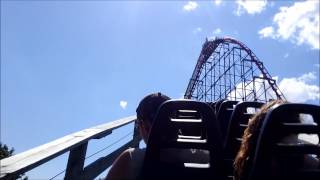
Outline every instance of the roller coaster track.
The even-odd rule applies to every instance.
[[[278,87],[275,81],[264,66],[263,64],[253,52],[243,43],[235,39],[229,37],[225,37],[223,38],[217,38],[213,40],[208,41],[207,39],[205,43],[204,42],[202,49],[195,67],[185,93],[184,98],[189,99],[191,99],[194,92],[196,88],[197,83],[200,79],[200,75],[203,70],[204,65],[212,55],[217,49],[220,44],[233,44],[237,45],[249,55],[251,62],[255,63],[256,67],[258,68],[262,75],[262,78],[267,81],[269,85],[275,94],[277,99],[285,99],[284,95],[282,93]],[[221,74],[225,72],[223,72],[219,75],[222,76]],[[217,100],[219,99],[214,99]]]

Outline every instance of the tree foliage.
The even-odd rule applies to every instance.
[[[10,156],[13,155],[14,149],[15,148],[11,148],[11,150],[9,150],[8,146],[6,144],[2,144],[0,141],[0,160]]]
[[[10,148],[12,149],[8,148],[9,147],[5,144],[2,144],[0,141],[0,160],[8,157],[12,156],[14,152],[14,148]],[[28,177],[23,174],[19,176],[19,179],[26,180],[28,180]]]

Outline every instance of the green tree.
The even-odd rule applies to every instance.
[[[0,160],[2,159],[10,156],[13,155],[14,149],[15,148],[11,148],[11,150],[9,150],[8,146],[6,144],[2,144],[0,141]]]
[[[10,148],[12,149],[8,148],[9,147],[5,144],[2,144],[0,141],[0,160],[8,157],[12,156],[14,151],[14,148]],[[19,179],[26,180],[28,180],[28,177],[23,174],[19,176]]]

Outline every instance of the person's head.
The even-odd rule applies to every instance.
[[[268,111],[272,109],[273,109],[279,105],[286,103],[285,101],[281,100],[275,100],[268,103],[261,107],[260,111],[254,115],[250,120],[249,118],[248,126],[245,130],[243,135],[242,138],[242,142],[239,150],[234,162],[235,174],[235,179],[239,179],[243,177],[248,165],[248,161],[250,154],[251,151],[253,151],[256,145],[257,138],[258,134],[258,130],[259,130]]]
[[[139,126],[140,133],[145,142],[147,142],[148,136],[152,125],[156,114],[161,104],[170,99],[169,97],[159,92],[157,93],[153,93],[146,96],[141,100],[136,110],[137,116],[137,122]]]

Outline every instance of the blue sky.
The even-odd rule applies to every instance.
[[[98,1],[94,2],[86,1],[1,1],[1,141],[15,148],[18,153],[77,131],[134,114],[139,100],[148,93],[160,91],[174,98],[181,98],[185,91],[203,44],[206,38],[231,36],[245,43],[264,63],[271,75],[278,78],[278,84],[286,97],[292,101],[319,104],[319,1],[257,1],[253,3],[247,3],[240,1],[202,1],[198,2],[180,1],[158,1],[154,2],[140,1]],[[38,179],[51,177],[65,166],[60,160],[46,170],[32,172],[29,177]],[[113,138],[120,138],[121,134]],[[92,152],[99,148],[95,147]]]

